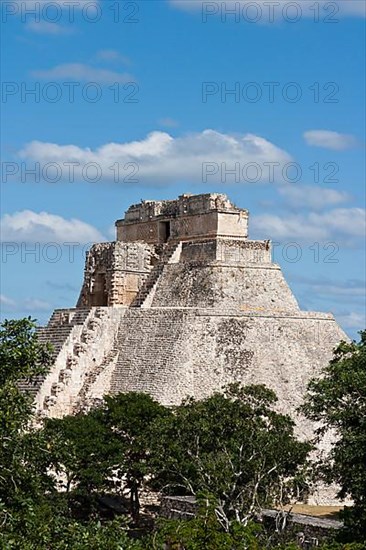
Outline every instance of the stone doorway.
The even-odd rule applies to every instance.
[[[98,306],[102,307],[104,306],[108,306],[108,295],[106,285],[106,273],[98,273],[95,278],[94,283],[93,289],[91,295],[91,306],[94,307]]]
[[[165,221],[167,222],[159,222],[159,241],[162,243],[166,243],[168,240],[171,234],[171,230],[170,221]]]

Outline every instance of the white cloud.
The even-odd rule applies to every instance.
[[[68,6],[70,6],[70,9],[81,10],[88,4],[92,5],[93,4],[98,5],[100,2],[100,0],[20,0],[19,4],[25,6],[27,11],[29,12],[32,10],[38,12],[38,5],[41,7],[41,13],[44,6],[50,5],[49,9],[51,13],[52,4],[57,4],[68,12],[69,10]]]
[[[315,241],[322,240],[333,241],[341,243],[345,246],[352,246],[360,241],[365,235],[366,229],[365,210],[360,208],[338,208],[322,213],[309,212],[305,214],[287,215],[282,217],[277,215],[266,214],[253,217],[251,226],[257,235],[262,235],[263,238],[283,239],[296,240],[301,242],[313,240]]]
[[[364,313],[353,312],[345,313],[334,313],[337,322],[345,328],[348,329],[364,330],[366,326],[366,318]]]
[[[153,132],[140,141],[120,143],[108,143],[95,150],[88,148],[81,148],[75,145],[60,145],[36,141],[27,144],[19,154],[21,158],[37,162],[43,165],[56,162],[64,174],[69,171],[63,169],[65,163],[74,162],[80,164],[75,169],[75,174],[81,177],[81,170],[87,163],[97,163],[103,176],[101,180],[109,180],[116,181],[116,166],[120,167],[118,181],[129,181],[125,178],[134,171],[134,179],[139,182],[152,180],[158,183],[172,183],[177,180],[199,182],[203,181],[208,162],[214,174],[205,176],[207,183],[221,182],[221,176],[228,170],[232,170],[236,163],[240,170],[240,182],[244,182],[242,178],[242,170],[250,163],[258,164],[259,181],[269,182],[270,168],[263,163],[279,163],[278,168],[274,170],[278,175],[284,165],[292,160],[289,154],[265,139],[251,134],[237,136],[220,133],[213,130],[204,131],[175,138],[164,132]],[[231,183],[235,182],[234,175],[228,175],[226,182]]]
[[[97,52],[95,57],[97,61],[114,62],[120,62],[128,65],[132,62],[131,61],[128,57],[121,55],[117,50],[109,49],[104,49]]]
[[[108,240],[113,241],[116,239],[116,229],[115,224],[110,224],[106,231],[106,235],[108,238]]]
[[[295,3],[298,7],[291,7],[289,0],[278,0],[275,2],[268,2],[268,0],[256,0],[256,2],[251,2],[248,0],[227,0],[220,2],[209,2],[206,0],[168,0],[172,6],[185,11],[200,11],[204,10],[204,13],[212,12],[218,10],[212,17],[220,17],[222,13],[228,12],[235,9],[240,13],[242,20],[250,20],[257,19],[257,12],[260,17],[259,22],[272,22],[273,14],[276,21],[285,20],[282,14],[286,6],[285,18],[296,18],[297,12],[302,17],[314,19],[314,11],[315,9],[313,0],[301,0]],[[331,4],[337,4],[337,11],[331,6],[326,5],[330,3],[326,0],[321,0],[315,4],[319,5],[319,19],[322,20],[326,17],[335,20],[342,16],[347,17],[347,16],[366,17],[366,3],[362,0],[337,0]],[[234,20],[234,15],[227,15],[227,21]],[[243,9],[247,10],[245,6],[249,6],[247,11],[243,17]]]
[[[358,303],[360,302],[359,298],[365,298],[366,290],[366,281],[358,279],[350,279],[343,281],[335,280],[324,277],[319,277],[315,278],[296,274],[292,274],[291,279],[293,282],[305,285],[311,295],[332,296],[337,296],[338,300],[344,298],[348,300],[354,300]]]
[[[0,305],[6,308],[7,309],[12,309],[16,306],[16,302],[12,299],[2,294],[0,294]]]
[[[42,70],[32,71],[31,75],[34,77],[46,80],[56,80],[69,79],[86,82],[94,82],[102,84],[125,83],[134,81],[134,77],[127,73],[121,73],[104,69],[92,67],[93,66],[81,63],[64,63],[56,66],[48,70]]]
[[[30,312],[35,311],[47,311],[51,309],[53,307],[48,302],[35,298],[27,298],[29,299],[25,299],[23,305],[22,303],[22,308],[26,311]]]
[[[328,295],[340,297],[346,297],[348,300],[356,297],[358,301],[360,297],[364,299],[366,290],[365,285],[356,287],[352,287],[348,288],[341,286],[334,285],[312,284],[312,290],[316,293],[320,295]]]
[[[74,31],[70,28],[59,24],[55,21],[62,21],[66,23],[70,23],[74,22],[74,15],[77,11],[81,11],[88,6],[87,17],[92,17],[92,11],[98,9],[100,14],[100,0],[18,0],[18,2],[8,2],[10,8],[5,8],[4,14],[5,21],[13,15],[21,17],[27,30],[40,34],[57,35],[68,34]],[[96,8],[91,7],[96,5]]]
[[[0,230],[3,242],[46,243],[78,243],[83,244],[104,241],[105,239],[97,229],[90,225],[78,219],[72,219],[68,220],[57,215],[50,214],[46,212],[37,213],[30,210],[26,210],[12,214],[5,214],[0,221]]]
[[[70,34],[72,31],[71,27],[66,27],[58,24],[49,22],[44,20],[37,21],[33,20],[34,21],[29,21],[26,25],[27,30],[41,34],[58,35]]]
[[[299,208],[308,208],[316,210],[322,209],[328,206],[332,206],[346,202],[350,200],[350,196],[345,192],[332,189],[308,185],[288,185],[278,188],[278,193],[285,198],[285,203],[292,207]]]
[[[175,119],[169,117],[165,117],[158,120],[158,123],[162,126],[169,128],[174,128],[180,125],[179,124]]]
[[[42,4],[58,4],[62,7],[65,7],[65,3],[67,5],[75,6],[73,7],[80,10],[87,4],[97,4],[101,1],[99,0],[45,0],[21,0],[19,3],[26,5],[28,10],[35,9],[39,3],[42,7]]]
[[[366,213],[365,209],[353,207],[355,208],[338,208],[321,214],[313,213],[309,213],[309,222],[319,226],[324,224],[326,228],[328,228],[329,232],[339,232],[342,234],[357,237],[365,237],[366,231],[366,219],[365,217]]]
[[[347,15],[361,16],[366,17],[366,2],[363,0],[338,0],[338,2],[340,6],[341,11]]]
[[[339,133],[334,131],[324,130],[311,130],[305,132],[303,136],[307,144],[311,146],[319,147],[334,150],[343,150],[351,148],[357,146],[357,141],[355,137],[351,135]]]
[[[0,304],[5,311],[12,312],[17,312],[22,311],[27,312],[44,311],[48,311],[53,308],[49,303],[43,300],[35,298],[27,298],[23,300],[17,301],[2,294],[0,297]]]

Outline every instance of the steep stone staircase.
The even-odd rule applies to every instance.
[[[43,403],[43,411],[50,410],[57,402],[57,397],[70,383],[73,369],[78,370],[78,364],[80,357],[89,351],[90,343],[94,341],[99,341],[100,337],[100,332],[102,325],[101,321],[106,314],[106,308],[102,307],[92,308],[83,312],[79,309],[74,310],[75,320],[73,327],[77,325],[81,326],[82,328],[78,341],[74,342],[73,349],[66,355],[66,360],[63,364],[59,364],[60,369],[54,373],[56,375],[50,389],[50,393],[44,396]],[[94,373],[94,369],[92,366],[90,373]]]
[[[128,391],[145,391],[153,395],[160,391],[161,385],[178,376],[175,372],[170,372],[165,368],[176,352],[178,342],[182,336],[185,324],[186,311],[165,311],[158,308],[148,308],[144,309],[130,308],[121,319],[116,340],[116,346],[118,353],[110,384],[110,394]],[[161,372],[165,372],[162,378]]]
[[[77,401],[73,408],[73,414],[77,414],[81,412],[87,411],[90,407],[90,403],[88,403],[87,396],[90,389],[104,369],[116,360],[119,350],[117,346],[116,337],[112,348],[104,357],[101,363],[91,368],[85,377],[84,383],[78,395]]]
[[[71,333],[73,328],[77,325],[83,325],[87,319],[90,312],[90,308],[83,308],[85,309],[55,310],[47,326],[38,328],[37,333],[39,342],[43,344],[51,344],[53,349],[51,355],[53,362],[56,360],[64,344]],[[25,380],[20,381],[18,385],[21,391],[25,391],[35,397],[40,389],[45,379],[45,375],[40,375],[31,381]]]
[[[142,285],[140,290],[135,298],[129,307],[142,307],[145,301],[152,290],[154,286],[157,282],[163,270],[165,265],[169,263],[169,261],[172,257],[177,249],[180,245],[180,242],[167,243],[164,248],[162,253],[157,263],[150,272]]]

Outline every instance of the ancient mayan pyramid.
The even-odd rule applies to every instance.
[[[77,307],[55,311],[46,327],[40,330],[40,339],[54,344],[54,365],[48,376],[39,380],[33,389],[39,412],[56,417],[86,409],[107,393],[145,391],[166,405],[176,404],[190,394],[200,399],[230,382],[265,383],[277,392],[280,410],[293,414],[300,403],[309,378],[318,373],[331,357],[333,347],[342,339],[348,339],[329,313],[301,311],[278,265],[272,263],[270,241],[248,240],[248,212],[235,206],[222,194],[183,195],[173,201],[144,201],[129,208],[124,219],[116,221],[117,241],[93,245],[87,257],[84,281]],[[305,422],[298,422],[300,435],[306,436],[312,428]]]

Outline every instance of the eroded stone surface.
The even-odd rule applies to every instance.
[[[296,418],[298,434],[303,438],[312,436],[312,424],[296,415],[309,379],[318,374],[331,358],[333,348],[346,336],[330,314],[301,311],[278,265],[272,263],[270,241],[252,241],[247,238],[248,211],[237,208],[222,194],[192,196],[184,195],[175,201],[146,201],[129,209],[124,220],[117,221],[117,242],[93,245],[86,260],[84,281],[76,309],[55,311],[48,326],[40,331],[41,339],[55,344],[55,362],[50,374],[33,388],[40,414],[58,417],[87,409],[101,400],[104,394],[133,391],[146,391],[165,405],[179,404],[187,395],[202,399],[230,382],[263,383],[272,388],[279,397],[278,409]],[[328,439],[322,445],[330,447]]]

